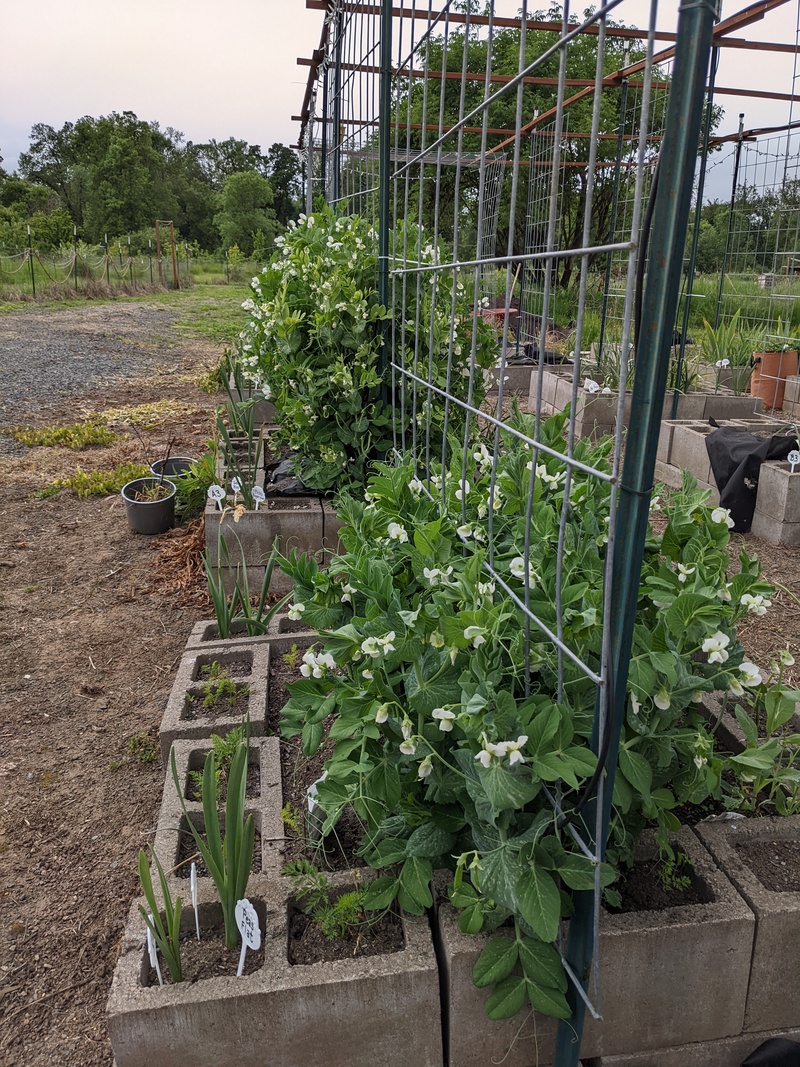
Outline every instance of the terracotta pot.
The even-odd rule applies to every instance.
[[[783,408],[784,394],[787,377],[798,374],[798,350],[754,352],[754,367],[750,385],[751,396],[762,398],[765,408],[772,410]]]

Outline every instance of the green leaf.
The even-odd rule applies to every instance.
[[[479,989],[495,984],[508,976],[514,968],[518,958],[518,947],[516,938],[498,935],[489,940],[476,961],[472,976],[473,982]]]
[[[779,743],[776,739],[766,743],[757,749],[749,749],[740,754],[729,757],[729,762],[745,768],[763,771],[770,771],[774,765],[779,753]]]
[[[646,759],[640,754],[628,748],[622,747],[619,752],[619,768],[625,778],[635,790],[645,797],[649,796],[652,783],[652,770]]]
[[[535,715],[528,728],[528,734],[529,738],[528,747],[537,757],[549,752],[551,748],[550,742],[556,737],[561,719],[561,713],[557,704],[552,703]]]
[[[372,880],[368,884],[364,900],[364,906],[366,910],[383,910],[389,907],[395,898],[400,884],[397,878],[386,876]]]
[[[490,897],[509,910],[515,913],[518,909],[515,887],[517,882],[525,869],[517,851],[505,844],[501,845],[481,858],[480,875],[480,889],[484,896]],[[475,881],[475,872],[473,872],[473,881]]]
[[[366,793],[385,807],[387,815],[393,813],[399,805],[401,794],[400,776],[397,766],[385,759],[380,761],[365,779],[363,784]]]
[[[476,901],[461,910],[459,916],[459,928],[463,934],[476,934],[480,932],[483,926],[484,918],[484,909],[481,901]]]
[[[566,991],[568,983],[558,952],[553,946],[526,936],[519,940],[519,957],[525,977],[531,982],[543,987],[556,989],[562,992]]]
[[[302,730],[302,751],[305,757],[312,757],[317,751],[322,740],[324,730],[322,721],[318,722],[306,722]]]
[[[547,987],[541,986],[529,980],[526,984],[527,995],[533,1009],[545,1015],[551,1016],[562,1019],[568,1019],[572,1013],[571,1009],[562,991]]]
[[[757,725],[750,716],[745,708],[738,704],[734,710],[735,717],[745,736],[748,747],[756,748],[758,744],[758,730]]]
[[[430,886],[432,875],[432,866],[427,859],[416,857],[411,857],[404,863],[400,877],[401,887],[412,899],[424,908],[431,907],[433,902]]]
[[[496,814],[506,810],[521,809],[537,796],[541,785],[533,779],[529,767],[525,765],[518,765],[512,768],[494,759],[488,768],[475,761],[477,777]]]
[[[520,976],[510,976],[498,984],[487,1000],[485,1010],[488,1017],[493,1020],[499,1020],[512,1017],[520,1012],[524,1004],[526,991],[526,983],[524,978]]]
[[[455,836],[441,829],[432,822],[428,822],[414,830],[407,842],[407,852],[408,856],[427,858],[431,859],[448,856],[455,844]]]
[[[366,855],[367,864],[374,869],[384,869],[402,861],[406,858],[406,841],[394,839],[387,839],[382,841]]]
[[[530,864],[516,881],[515,892],[519,913],[541,939],[546,942],[553,942],[557,936],[561,913],[561,896],[557,885],[551,874],[534,864]]]

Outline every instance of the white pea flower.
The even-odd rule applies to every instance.
[[[413,729],[413,724],[406,714],[401,725],[401,730],[404,740],[407,741],[412,737]]]
[[[745,691],[743,685],[735,678],[729,682],[729,692],[734,696],[738,697],[743,695]]]
[[[391,631],[377,640],[384,654],[395,650],[395,645],[392,643],[396,637],[395,631]]]
[[[708,761],[706,757],[698,755],[696,755],[693,760],[694,763],[698,770],[702,770],[702,767],[706,765]]]
[[[781,650],[779,654],[779,661],[782,666],[791,666],[795,664],[795,660],[792,654],[790,653],[788,648]]]
[[[681,563],[677,563],[678,579],[680,583],[685,583],[688,577],[695,573],[696,569],[695,565],[686,566]]]
[[[472,646],[476,649],[486,642],[485,631],[481,626],[473,625],[465,628],[463,635],[465,639],[472,642]]]
[[[373,658],[378,658],[382,654],[376,637],[368,637],[361,643],[360,648],[364,654]]]
[[[490,581],[485,583],[479,582],[477,585],[478,593],[483,596],[490,596],[494,594],[496,587],[494,581]]]
[[[701,648],[703,652],[708,654],[708,663],[724,663],[728,658],[727,646],[730,644],[730,638],[721,631],[717,631],[716,633],[702,642]]]
[[[721,601],[726,602],[730,602],[732,598],[731,597],[730,588],[732,583],[728,582],[725,586],[718,590],[716,595]]]
[[[457,531],[458,536],[466,540],[470,539],[473,535],[473,530],[471,524],[467,523],[457,527],[456,533]]]
[[[361,670],[361,675],[365,680],[369,681],[373,680],[374,676],[372,671],[368,669]]]
[[[432,757],[429,753],[421,762],[418,768],[418,778],[423,780],[430,776],[433,770]]]
[[[741,682],[744,687],[756,687],[762,683],[762,676],[757,666],[749,661],[743,661],[739,668],[741,676]]]
[[[409,739],[404,741],[398,746],[402,754],[409,756],[413,756],[416,752],[416,744],[413,740]]]
[[[288,618],[293,621],[301,620],[303,614],[306,609],[305,605],[301,603],[295,603],[287,609]]]
[[[655,497],[651,499],[649,506],[649,512],[652,513],[661,511],[660,501],[660,497]]]
[[[641,702],[639,701],[634,693],[630,693],[631,704],[632,710],[634,715],[638,715],[640,711],[641,707]]]
[[[512,559],[509,567],[511,575],[521,581],[525,580],[526,571],[525,566],[525,561],[523,557],[519,556]],[[538,579],[532,565],[529,560],[527,568],[527,577],[530,584],[534,584]]]
[[[415,477],[409,483],[409,488],[411,492],[415,495],[419,495],[423,492],[424,488],[423,482],[419,479]]]
[[[668,710],[671,705],[671,700],[670,695],[663,686],[654,696],[654,702],[657,708],[661,710]]]
[[[444,647],[444,638],[438,631],[434,631],[430,634],[429,641],[430,645],[437,649]]]
[[[317,654],[309,650],[303,656],[303,661],[300,667],[300,672],[302,676],[307,678],[311,677],[319,679],[325,676],[326,671],[334,669],[336,665],[335,661],[330,653],[323,653]]]
[[[439,585],[442,578],[443,577],[442,572],[439,568],[433,568],[423,567],[423,575],[431,586],[435,586]]]
[[[456,718],[455,713],[451,710],[440,708],[435,708],[432,713],[432,717],[438,721],[439,730],[443,732],[451,732],[453,728],[453,722]]]
[[[703,702],[704,698],[704,694],[702,690],[694,690],[691,697],[692,702],[699,704]]]
[[[388,714],[389,704],[385,703],[379,706],[375,715],[375,722],[379,724],[385,723],[388,719],[389,715]]]
[[[342,593],[340,597],[340,602],[345,603],[352,603],[352,595],[357,591],[354,587],[348,583],[344,583],[341,587]]]
[[[457,489],[455,493],[456,499],[460,501],[464,499],[469,495],[470,491],[470,483],[464,479],[461,483],[461,487]]]
[[[766,614],[768,608],[772,607],[772,602],[761,594],[754,595],[750,594],[744,594],[740,600],[740,604],[747,609],[748,613],[758,616],[762,616]]]
[[[473,452],[473,457],[478,464],[483,465],[490,465],[492,462],[492,457],[484,443],[483,442],[480,446],[478,451]]]
[[[517,763],[525,763],[525,758],[521,750],[523,746],[528,742],[528,735],[520,735],[515,742],[505,742],[505,750],[509,760],[509,765],[513,766]]]
[[[722,507],[717,507],[711,511],[711,518],[712,522],[723,524],[724,523],[730,530],[735,524],[735,523],[731,516],[730,510]]]

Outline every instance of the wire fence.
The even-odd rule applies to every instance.
[[[678,52],[655,52],[656,1],[650,5],[648,26],[632,40],[617,35],[610,16],[635,24],[625,0],[610,0],[579,21],[570,19],[568,4],[560,27],[538,21],[525,0],[519,12],[491,0],[475,15],[472,5],[401,0],[393,6],[336,1],[329,6],[326,52],[307,136],[320,149],[312,176],[331,203],[372,219],[392,319],[385,350],[395,412],[394,445],[397,455],[413,459],[416,483],[444,510],[453,506],[448,478],[458,489],[462,537],[484,536],[483,579],[514,602],[524,618],[523,668],[508,690],[519,700],[546,690],[560,706],[575,700],[594,717],[592,736],[600,767],[575,790],[561,781],[545,786],[559,834],[596,864],[595,886],[571,923],[570,942],[558,946],[572,989],[573,1019],[559,1034],[558,1064],[578,1063],[572,1035],[581,1028],[584,1008],[599,1016],[597,944],[600,903],[600,865],[606,844],[619,730],[624,710],[632,626],[658,429],[652,416],[653,396],[664,390],[705,88],[714,4],[696,4],[680,18]],[[616,431],[607,459],[580,442],[576,422],[584,400],[580,352],[604,337],[614,348],[620,381],[626,382],[636,341],[637,380],[629,440],[640,442],[623,467],[624,389],[617,394]],[[581,570],[597,586],[601,636],[588,645],[570,623],[568,604]],[[525,418],[513,413],[506,379],[521,355],[530,363],[530,400]],[[572,402],[564,425],[553,431],[550,364],[558,362]],[[573,528],[576,492],[597,500],[592,550]],[[524,490],[515,501],[507,480],[507,456],[515,455]],[[558,330],[555,313],[569,286],[573,293],[569,328]],[[488,475],[488,491],[475,516],[469,483]],[[651,273],[643,296],[645,262],[677,264]],[[553,665],[547,685],[540,678],[545,660]],[[433,373],[441,353],[447,357],[444,374]],[[584,979],[594,955],[593,987]]]

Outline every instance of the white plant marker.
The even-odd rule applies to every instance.
[[[259,949],[261,944],[261,933],[257,914],[249,899],[245,898],[238,901],[235,907],[235,918],[242,940],[241,952],[236,977],[242,977],[246,951],[248,947],[255,951]]]
[[[241,483],[239,479],[234,477],[231,481],[231,488],[234,494],[234,504],[236,504],[238,497],[241,492]]]
[[[147,946],[150,964],[153,966],[156,972],[160,987],[164,984],[158,960],[156,944],[152,931],[148,925],[147,930]],[[153,915],[150,913],[149,918],[152,923]]]
[[[219,485],[211,485],[208,490],[207,495],[209,499],[216,502],[219,510],[223,511],[223,501],[225,500],[226,494],[225,489]]]
[[[319,842],[322,838],[322,828],[324,821],[324,817],[321,819],[316,810],[319,806],[317,802],[318,796],[318,785],[324,781],[327,777],[327,771],[324,771],[321,777],[312,783],[306,791],[308,812],[307,827],[309,839],[314,843]]]
[[[265,492],[260,486],[256,486],[252,489],[251,493],[254,503],[255,510],[258,511],[260,504],[265,501]]]
[[[795,467],[800,461],[800,451],[794,450],[788,453],[787,459],[791,466],[791,473],[793,474],[795,471]]]
[[[196,934],[197,941],[201,940],[200,934],[198,910],[197,905],[197,880],[196,863],[193,861],[190,868],[190,888],[192,904],[195,918]]]

